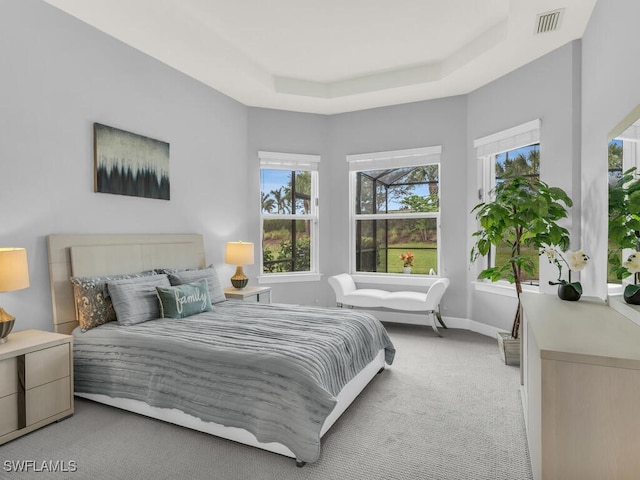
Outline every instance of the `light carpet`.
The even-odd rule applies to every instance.
[[[506,366],[500,358],[495,340],[469,331],[451,329],[444,331],[445,338],[437,338],[429,327],[386,324],[397,351],[395,363],[375,379],[323,438],[321,458],[316,462],[297,469],[295,460],[77,398],[75,416],[0,446],[0,478],[123,480],[128,479],[179,479],[367,480],[380,479],[473,480],[529,480],[531,476],[519,390],[519,372],[517,367]],[[12,472],[6,463],[32,459],[38,465],[45,461],[75,462],[76,472]]]

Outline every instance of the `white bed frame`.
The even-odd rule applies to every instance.
[[[72,289],[69,276],[95,276],[138,272],[158,268],[193,268],[206,266],[203,237],[197,234],[158,234],[142,235],[128,234],[108,235],[48,235],[49,267],[55,332],[69,333],[78,325]],[[296,458],[290,449],[279,443],[263,443],[258,441],[254,435],[246,430],[205,421],[176,409],[157,408],[140,401],[94,394],[76,393],[78,396],[140,414],[290,457]],[[343,388],[337,397],[337,405],[324,422],[321,432],[322,437],[378,372],[385,368],[384,350],[381,350],[373,361],[369,364]],[[298,467],[305,463],[296,460]]]

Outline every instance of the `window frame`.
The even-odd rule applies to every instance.
[[[621,133],[610,140],[609,143],[615,140],[622,141],[622,173],[635,166],[640,172],[640,122],[635,122]],[[633,281],[633,276],[621,279],[620,283],[613,283],[607,282],[608,290],[608,294],[621,294],[624,287]],[[622,253],[622,259],[633,253],[633,249],[624,249]],[[607,261],[607,275],[608,277],[609,266]]]
[[[491,200],[491,193],[495,187],[496,170],[495,163],[496,156],[502,153],[531,145],[538,144],[541,150],[541,119],[536,119],[474,140],[474,146],[478,163],[478,203],[486,202]],[[473,283],[479,291],[493,290],[497,293],[505,288],[515,289],[514,285],[505,280],[494,282],[487,280],[475,280]],[[491,246],[490,254],[477,261],[478,272],[489,267],[492,258],[495,262],[496,252],[495,246]],[[538,285],[526,283],[527,290],[534,291],[539,291],[539,278]],[[475,228],[480,228],[476,221]],[[541,270],[539,259],[539,271]],[[486,287],[491,284],[491,288]]]
[[[442,272],[441,249],[441,223],[442,197],[441,193],[442,179],[441,157],[442,147],[438,146],[422,147],[399,150],[347,155],[346,160],[349,167],[349,265],[350,273],[359,277],[380,278],[386,276],[390,278],[408,277],[417,278],[438,278]],[[436,262],[436,275],[411,273],[411,275],[400,273],[356,271],[356,263],[357,224],[358,220],[411,219],[422,219],[424,218],[435,218],[437,247]],[[438,165],[438,200],[439,208],[438,212],[390,213],[368,214],[356,214],[357,172],[421,166]]]
[[[310,209],[308,214],[270,213],[263,212],[261,203],[259,207],[260,217],[260,241],[259,258],[260,272],[257,279],[259,283],[275,283],[295,281],[319,281],[321,277],[319,270],[319,235],[320,231],[319,210],[319,166],[321,159],[320,155],[301,154],[264,151],[258,151],[259,167],[260,171],[265,170],[279,170],[291,172],[296,171],[309,171],[311,175]],[[270,273],[264,271],[263,245],[264,237],[264,220],[308,220],[310,224],[310,270],[306,271],[276,272]],[[262,185],[260,185],[260,192],[262,192]]]

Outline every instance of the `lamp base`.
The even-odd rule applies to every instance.
[[[6,338],[12,330],[15,322],[15,317],[9,314],[3,309],[0,306],[0,344],[6,342]]]
[[[244,276],[243,268],[240,264],[239,266],[237,266],[235,274],[231,278],[231,282],[233,286],[237,289],[241,289],[245,287],[248,283],[248,277]]]

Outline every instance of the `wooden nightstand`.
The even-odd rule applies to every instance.
[[[62,418],[72,415],[74,411],[73,390],[72,336],[36,330],[28,330],[9,334],[6,342],[0,345],[0,445]]]
[[[264,287],[248,286],[242,289],[238,289],[231,287],[224,289],[225,296],[227,299],[244,300],[265,303],[271,303],[271,287]]]

